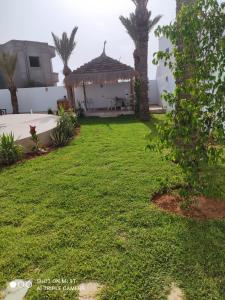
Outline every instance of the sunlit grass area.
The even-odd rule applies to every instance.
[[[173,282],[183,290],[187,300],[221,300],[225,298],[225,220],[215,221],[203,221],[193,220],[161,211],[150,201],[151,197],[163,189],[172,187],[183,180],[182,172],[176,165],[164,160],[159,153],[145,151],[146,142],[145,136],[151,127],[153,139],[156,133],[155,126],[162,117],[156,117],[149,123],[141,123],[130,117],[114,119],[84,119],[82,123],[81,134],[67,147],[55,151],[46,156],[25,162],[0,171],[0,287],[4,288],[5,284],[14,279],[32,279],[33,285],[25,299],[42,300],[78,299],[76,291],[38,291],[38,280],[68,279],[73,281],[72,287],[87,281],[97,281],[105,287],[102,292],[101,299],[142,300],[157,300],[166,299]],[[225,166],[221,165],[212,170],[207,193],[225,199]]]

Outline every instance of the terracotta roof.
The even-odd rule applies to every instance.
[[[66,77],[64,81],[66,86],[77,86],[83,83],[83,81],[87,83],[99,83],[114,82],[121,79],[121,80],[130,79],[135,76],[135,70],[131,67],[116,60],[106,55],[104,50],[102,54],[98,57],[85,64],[72,72],[71,74]]]

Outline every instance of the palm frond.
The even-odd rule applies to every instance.
[[[68,64],[69,59],[72,53],[76,46],[75,38],[78,28],[79,27],[74,27],[70,36],[71,37],[68,37],[66,32],[63,32],[63,33],[61,38],[57,37],[53,32],[52,34],[53,40],[55,45],[56,51],[61,58],[65,66],[69,65]]]
[[[135,4],[136,8],[138,6],[142,6],[147,7],[148,3],[148,0],[133,0],[131,1]]]
[[[129,18],[127,18],[122,16],[121,15],[119,19],[126,29],[128,33],[134,42],[135,44],[136,45],[138,37],[137,30],[136,19],[135,14],[131,13]]]
[[[11,54],[6,52],[2,52],[1,54],[0,52],[0,69],[7,80],[11,82],[13,79],[14,74],[15,72],[17,61],[17,54]]]
[[[162,17],[162,15],[160,15],[156,16],[152,21],[149,17],[148,31],[150,32],[153,28],[160,20]]]
[[[121,15],[119,19],[126,29],[128,33],[136,45],[140,37],[139,33],[138,22],[136,14],[132,13],[131,13],[129,17],[130,18],[127,18],[122,16]],[[146,20],[146,25],[148,32],[149,33],[157,23],[158,23],[162,16],[160,15],[157,16],[153,19],[151,19],[152,12],[150,10],[148,13],[148,17]]]

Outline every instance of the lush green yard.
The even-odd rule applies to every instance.
[[[77,284],[87,281],[96,281],[106,286],[101,299],[142,300],[151,300],[166,299],[171,285],[174,281],[185,293],[187,300],[225,300],[225,221],[196,221],[163,212],[150,203],[151,196],[166,186],[170,187],[182,180],[181,171],[174,165],[163,160],[159,154],[145,151],[145,135],[151,125],[140,123],[131,118],[122,118],[113,120],[105,120],[91,119],[83,121],[81,135],[67,147],[56,151],[47,156],[28,161],[0,172],[0,288],[4,287],[5,283],[14,279],[33,279],[33,286],[26,299],[38,300],[51,299],[76,299],[76,292],[45,292],[37,291],[37,279],[54,279],[61,278],[74,279]],[[220,182],[220,192],[221,199],[225,194],[225,167],[221,166],[215,169],[207,193],[213,193],[212,186]]]

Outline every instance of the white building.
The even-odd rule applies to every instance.
[[[164,100],[162,94],[163,96],[164,91],[171,92],[171,93],[174,91],[175,87],[175,80],[173,75],[169,67],[164,65],[164,62],[165,61],[161,60],[158,65],[156,74],[156,78],[159,94],[159,103],[157,104],[161,105],[168,110],[170,109],[169,104]],[[171,42],[165,37],[161,37],[159,40],[159,51],[170,52],[171,52],[173,47]]]
[[[55,47],[51,46],[46,43],[29,41],[16,40],[12,40],[0,46],[0,52],[8,52],[13,54],[17,54],[17,63],[15,73],[15,81],[17,88],[36,87],[56,86],[58,79],[58,73],[53,73],[52,60],[55,56]],[[3,77],[0,73],[0,89],[6,88]]]

